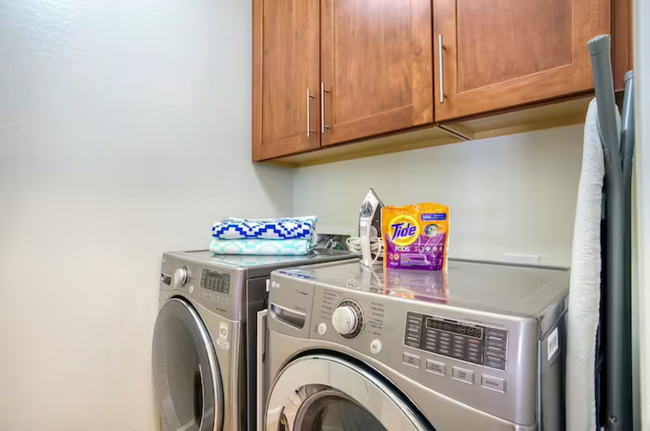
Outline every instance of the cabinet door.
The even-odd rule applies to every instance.
[[[320,148],[320,137],[318,132],[320,103],[319,96],[320,85],[319,74],[319,0],[254,0],[254,31],[253,122],[253,160],[258,161]]]
[[[436,81],[436,121],[455,118],[497,110],[587,91],[593,88],[592,68],[587,43],[591,38],[610,31],[611,0],[434,0],[434,38]]]
[[[321,69],[323,105],[322,144],[329,145],[381,134],[433,122],[433,85],[431,31],[432,24],[431,9],[431,0],[321,0]]]

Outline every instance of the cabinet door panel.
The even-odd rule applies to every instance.
[[[442,36],[443,51],[435,44],[435,70],[439,71],[442,60],[442,74],[436,75],[436,121],[509,108],[515,106],[587,91],[593,87],[590,55],[586,44],[593,36],[610,32],[610,0],[436,0],[434,8],[435,40]],[[440,102],[441,80],[444,87],[444,102]]]
[[[431,9],[429,0],[322,0],[321,17],[321,71],[324,88],[324,121],[328,128],[322,137],[323,145],[334,144],[407,128],[433,122],[433,87],[431,33]]]
[[[257,161],[319,148],[320,140],[318,131],[319,117],[319,0],[255,0],[254,21],[254,126],[253,158]]]

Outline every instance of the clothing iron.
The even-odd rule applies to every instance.
[[[360,210],[359,221],[359,236],[361,244],[361,263],[366,266],[371,267],[380,259],[383,251],[382,242],[382,223],[381,214],[382,210],[385,206],[379,198],[372,188],[367,193]]]

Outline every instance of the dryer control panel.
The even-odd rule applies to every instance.
[[[491,328],[479,325],[470,324],[446,318],[408,311],[405,324],[404,345],[452,358],[505,371],[507,362],[507,355],[508,333],[506,329]]]

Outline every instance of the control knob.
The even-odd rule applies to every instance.
[[[184,267],[178,268],[174,273],[173,277],[172,286],[175,288],[179,288],[183,286],[188,281],[189,275],[189,270],[185,265]]]
[[[361,332],[363,325],[363,314],[359,305],[352,301],[347,300],[340,303],[333,313],[332,316],[332,325],[336,332],[346,338],[355,338]]]

